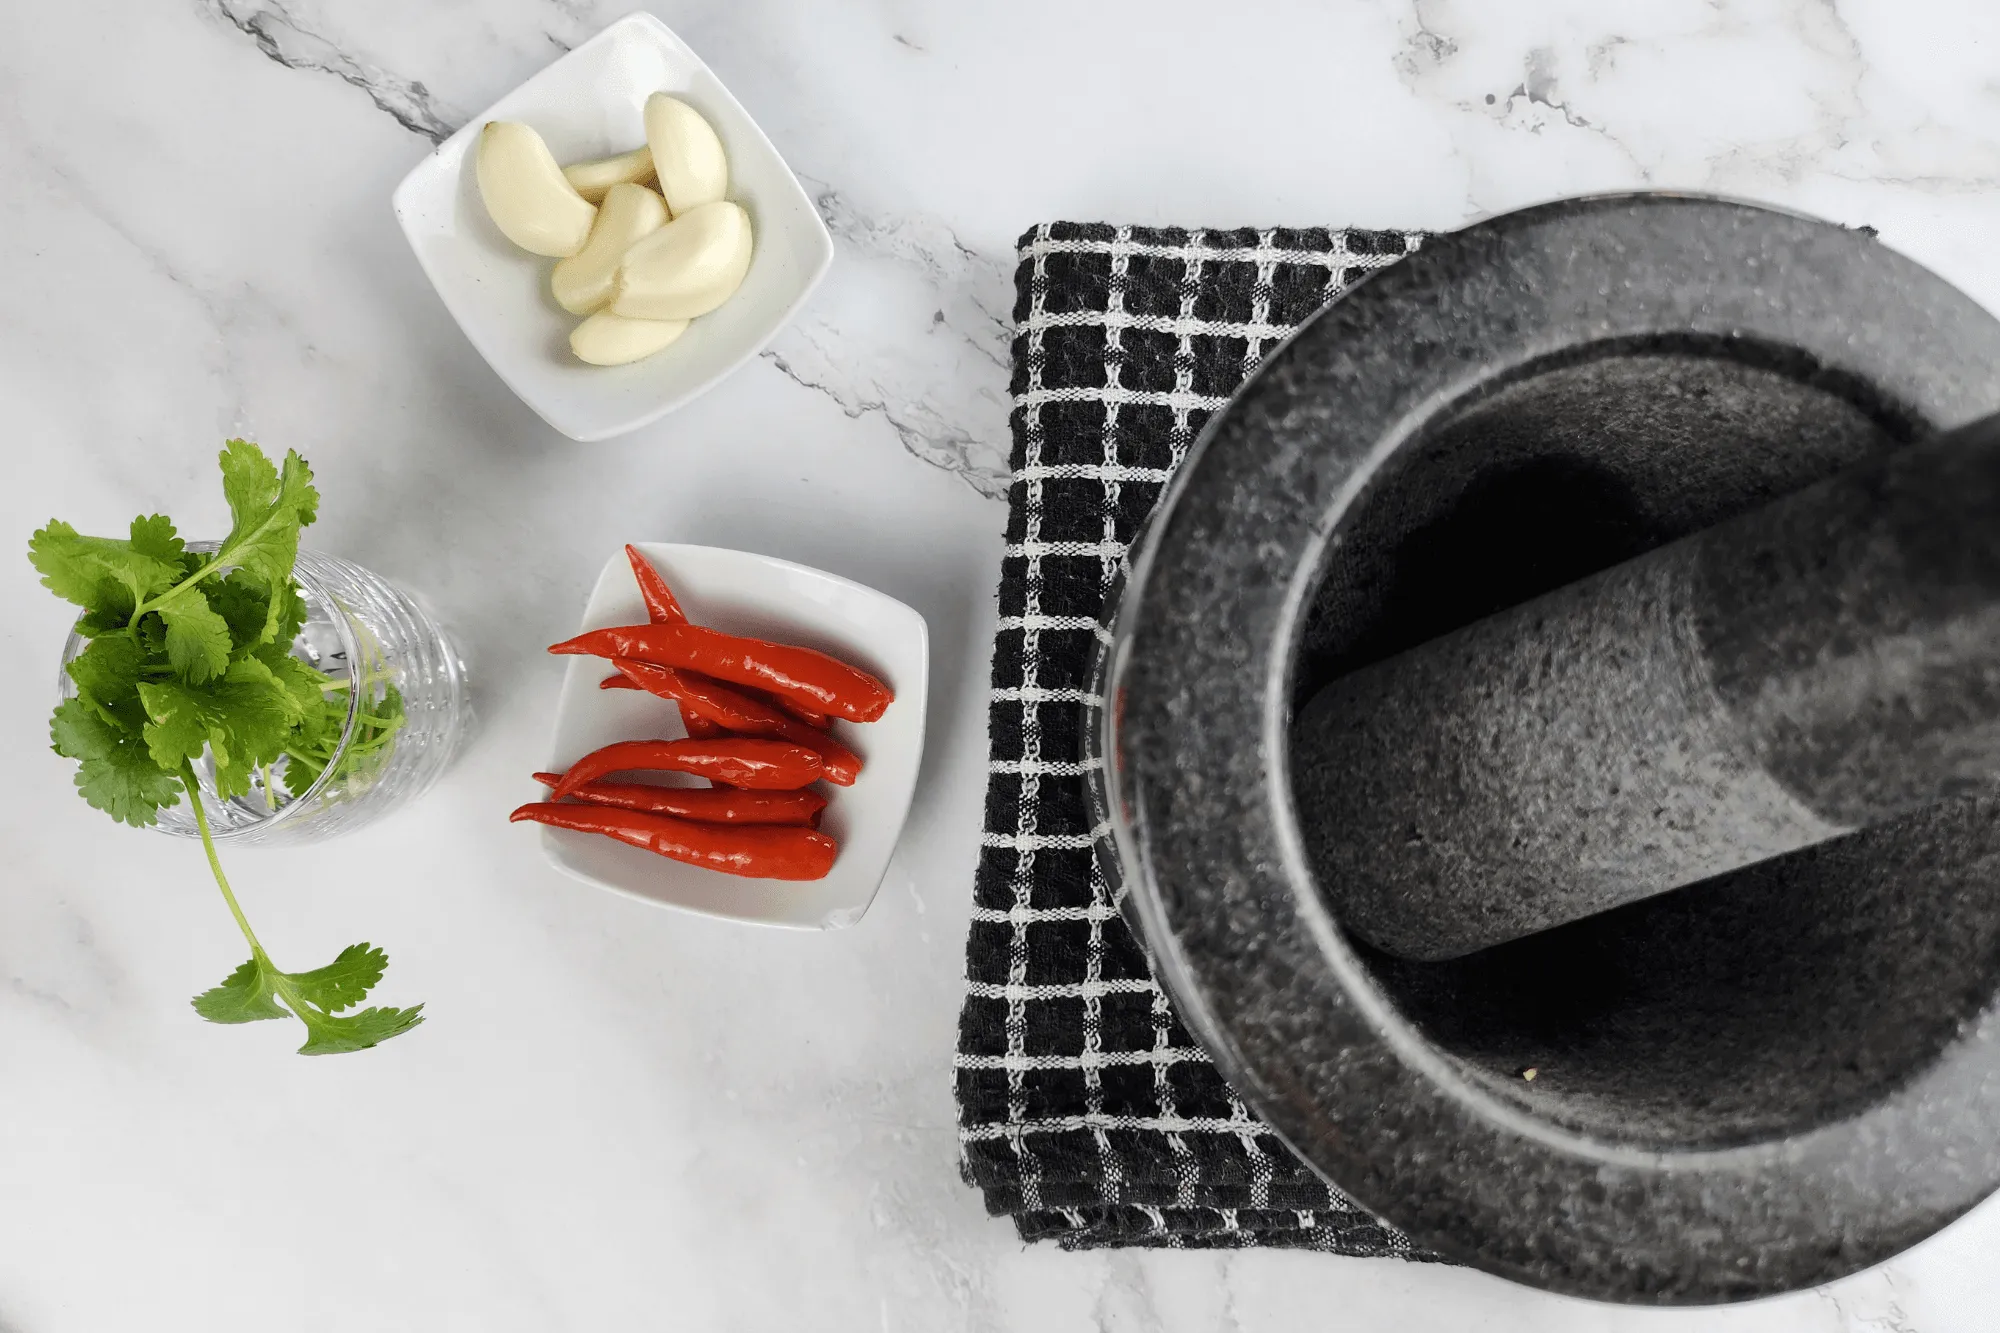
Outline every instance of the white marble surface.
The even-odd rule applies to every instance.
[[[540,425],[481,364],[424,285],[389,216],[388,191],[433,140],[624,9],[620,0],[72,0],[0,9],[0,235],[12,259],[0,295],[0,396],[8,424],[0,524],[16,553],[0,564],[0,740],[17,759],[0,778],[0,1331],[194,1330],[1008,1329],[1977,1331],[2000,1319],[2000,1205],[1990,1205],[1895,1263],[1824,1290],[1722,1313],[1619,1311],[1547,1297],[1468,1272],[1285,1254],[1072,1256],[1022,1245],[957,1182],[949,1062],[983,774],[982,699],[1002,517],[1011,240],[1038,219],[1442,227],[1555,194],[1643,185],[1717,189],[1858,222],[2000,307],[2000,13],[1986,0],[1441,0],[1281,4],[746,0],[657,6],[733,88],[821,196],[841,250],[828,285],[767,354],[702,401],[628,440],[577,447]],[[303,963],[365,934],[394,955],[385,1002],[428,1001],[433,1020],[417,1034],[359,1058],[295,1060],[280,1030],[207,1027],[183,1003],[238,962],[241,948],[192,847],[117,828],[75,799],[43,736],[64,615],[17,553],[51,513],[100,530],[157,507],[197,527],[222,522],[211,458],[229,432],[308,454],[327,497],[313,542],[422,588],[460,627],[475,657],[485,724],[464,763],[419,807],[324,851],[241,853],[234,871],[269,945]],[[560,665],[538,649],[567,631],[605,553],[629,537],[739,545],[829,568],[892,592],[929,616],[936,656],[928,763],[911,825],[874,912],[856,929],[823,936],[768,933],[668,914],[560,879],[502,819],[543,747]]]

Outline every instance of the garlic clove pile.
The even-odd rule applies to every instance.
[[[668,213],[662,197],[648,187],[620,182],[608,188],[584,248],[555,264],[551,279],[551,291],[558,304],[573,314],[589,314],[611,299],[614,276],[624,256],[635,243],[668,223]]]

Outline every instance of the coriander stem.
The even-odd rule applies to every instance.
[[[184,591],[207,577],[224,563],[219,549],[217,554],[200,568],[160,595],[140,602],[135,608],[128,623],[128,627],[135,627],[142,616],[179,596]]]
[[[202,803],[199,784],[190,762],[184,760],[182,766],[182,780],[191,802],[197,825],[213,875],[236,923],[253,950],[253,954],[258,960],[268,963],[268,957],[248,922],[227,880],[221,865]]]

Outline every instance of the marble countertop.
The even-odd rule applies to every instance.
[[[625,0],[73,0],[0,12],[0,233],[14,258],[0,293],[0,394],[11,423],[0,522],[17,555],[0,565],[0,739],[19,760],[0,777],[0,1333],[247,1327],[293,1330],[1008,1329],[1962,1331],[1989,1328],[2000,1303],[2000,1202],[1890,1264],[1827,1289],[1719,1313],[1621,1311],[1545,1296],[1466,1271],[1281,1253],[1071,1255],[1025,1246],[958,1181],[949,1067],[984,776],[983,697],[1002,529],[1012,240],[1038,219],[1442,228],[1552,195],[1643,186],[1716,190],[1879,227],[1886,240],[2000,307],[2000,11],[1983,0],[1552,0],[1275,4],[741,0],[656,7],[734,90],[817,194],[839,245],[833,272],[802,318],[757,360],[698,402],[628,439],[581,447],[546,429],[483,365],[426,286],[390,215],[389,190],[427,148],[520,79],[622,13]],[[469,645],[482,723],[465,759],[423,803],[331,847],[238,854],[232,872],[274,953],[308,959],[366,934],[396,959],[382,1001],[429,1003],[422,1032],[356,1059],[297,1060],[279,1031],[202,1025],[184,1003],[241,959],[195,848],[114,826],[76,799],[44,736],[65,617],[17,553],[51,514],[100,531],[152,509],[221,526],[213,451],[231,433],[309,456],[326,498],[310,542],[421,589]],[[857,928],[819,936],[761,931],[664,912],[564,880],[503,820],[545,744],[561,665],[539,649],[571,630],[591,578],[623,539],[698,541],[760,550],[853,576],[922,610],[935,648],[929,753],[910,825],[873,911]]]

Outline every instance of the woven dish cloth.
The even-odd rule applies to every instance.
[[[1096,865],[1079,745],[1079,707],[1109,589],[1128,548],[1203,426],[1274,346],[1346,286],[1417,247],[1419,233],[1316,229],[1209,231],[1052,222],[1021,238],[1014,314],[1011,487],[990,702],[990,771],[955,1068],[963,1177],[1028,1240],[1055,1238],[1066,1248],[1289,1246],[1355,1255],[1431,1259],[1315,1176],[1236,1096],[1178,1019]]]

